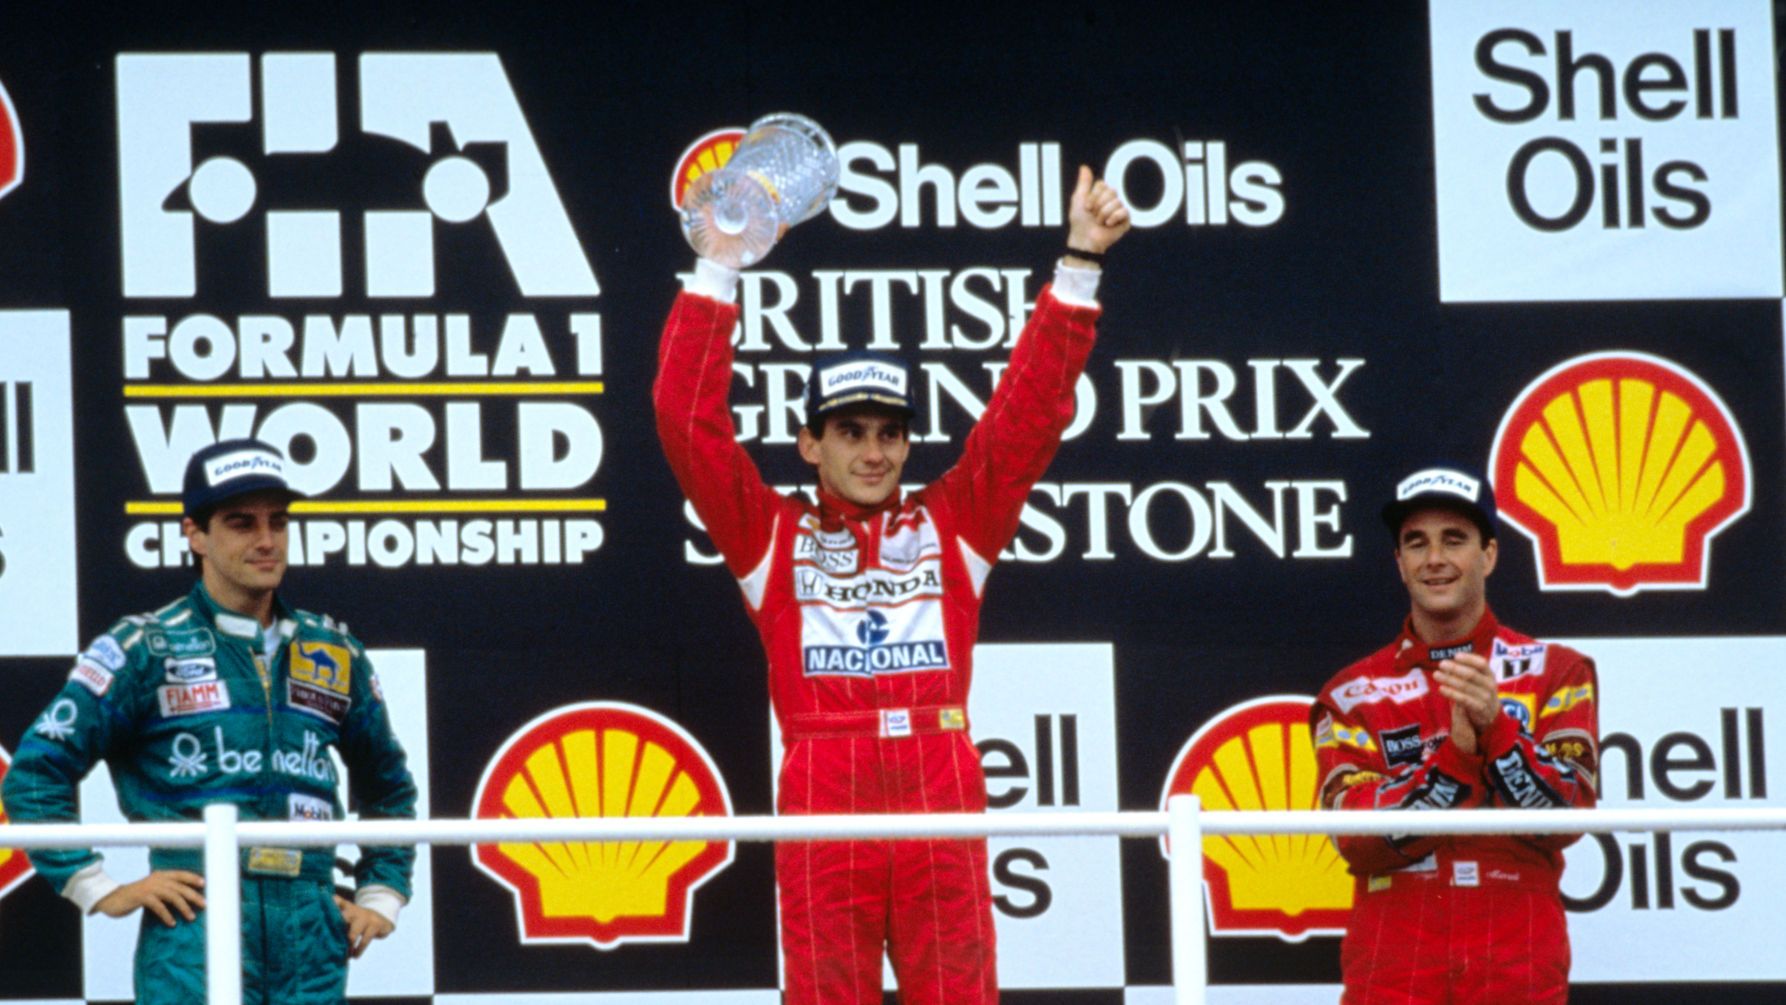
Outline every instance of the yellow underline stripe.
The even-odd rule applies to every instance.
[[[569,498],[565,499],[487,499],[320,501],[294,500],[290,508],[293,515],[322,514],[442,513],[598,512],[606,510],[606,500],[599,498]],[[126,515],[151,515],[180,516],[183,508],[179,502],[130,501],[125,504]]]
[[[334,397],[339,396],[507,396],[561,394],[603,394],[605,385],[602,381],[562,382],[514,382],[407,383],[399,382],[315,383],[147,384],[124,386],[124,396],[130,398]]]

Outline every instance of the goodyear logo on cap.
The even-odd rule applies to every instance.
[[[885,390],[902,397],[906,394],[907,375],[903,368],[889,366],[873,361],[856,360],[831,366],[823,369],[818,375],[820,395],[826,398],[836,394],[856,389]]]
[[[561,707],[536,718],[507,739],[484,772],[474,799],[474,815],[481,819],[731,816],[729,793],[708,754],[679,725],[641,706],[597,701]],[[473,864],[514,893],[522,943],[587,943],[606,951],[627,942],[687,942],[691,926],[694,890],[732,861],[731,842],[653,840],[612,842],[536,842],[473,846]]]
[[[1285,941],[1300,942],[1310,935],[1343,935],[1352,902],[1352,878],[1333,843],[1323,835],[1230,835],[1203,838],[1204,873],[1211,933],[1229,936],[1275,935]],[[1308,718],[1315,699],[1295,695],[1260,698],[1225,709],[1197,731],[1177,754],[1161,799],[1162,809],[1172,795],[1196,794],[1204,810],[1309,810],[1317,807],[1317,767]],[[1171,856],[1163,840],[1162,852]]]
[[[20,849],[0,848],[0,897],[2,897],[32,874],[33,870],[25,853]],[[4,747],[0,747],[0,781],[3,781],[10,765],[10,758]],[[0,825],[6,825],[10,822],[4,803],[0,801]]]
[[[278,455],[266,451],[246,449],[211,458],[206,465],[205,472],[208,485],[215,487],[221,483],[252,475],[268,475],[284,480],[283,462]]]
[[[1695,375],[1666,359],[1632,352],[1609,352],[1576,357],[1557,366],[1526,387],[1502,420],[1490,461],[1501,514],[1535,542],[1543,589],[1602,589],[1625,597],[1647,588],[1704,589],[1708,580],[1711,539],[1749,509],[1752,482],[1746,448],[1732,416],[1718,396]]]

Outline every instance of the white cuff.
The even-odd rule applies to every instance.
[[[1057,261],[1052,291],[1056,299],[1067,305],[1081,307],[1097,307],[1096,295],[1102,270],[1073,267]]]
[[[61,895],[78,906],[83,915],[92,913],[99,902],[123,885],[105,872],[102,862],[97,861],[75,873],[61,891]]]
[[[381,885],[370,885],[356,890],[354,898],[355,905],[381,915],[395,927],[399,911],[406,902],[404,898],[392,888]]]
[[[684,275],[684,290],[726,303],[734,303],[740,273],[717,262],[703,258],[698,258],[694,272]]]

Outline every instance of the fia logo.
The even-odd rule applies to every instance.
[[[238,225],[258,204],[264,221],[268,294],[273,297],[342,297],[346,254],[342,210],[316,204],[315,180],[342,170],[336,56],[331,53],[267,53],[259,56],[256,82],[248,53],[124,53],[116,61],[124,295],[128,297],[195,297],[199,224]],[[397,141],[424,155],[413,165],[388,153],[390,146],[350,137],[346,154],[379,150],[366,170],[350,170],[354,197],[366,200],[376,185],[380,206],[408,206],[364,210],[357,229],[363,240],[364,290],[370,298],[432,296],[436,291],[434,237],[436,225],[486,220],[523,296],[597,296],[598,283],[571,226],[500,60],[494,53],[366,53],[359,56],[357,121],[365,134]],[[260,142],[227,147],[231,123],[257,123]]]

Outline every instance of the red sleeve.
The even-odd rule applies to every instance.
[[[1391,774],[1378,743],[1364,724],[1342,714],[1323,700],[1311,709],[1311,724],[1316,744],[1320,807],[1327,809],[1352,810],[1395,809],[1453,809],[1483,806],[1487,794],[1480,778],[1483,758],[1464,754],[1448,738],[1416,763]],[[1336,846],[1355,874],[1366,875],[1408,866],[1421,860],[1448,837],[1441,835],[1336,835]]]
[[[1490,788],[1492,805],[1521,808],[1592,808],[1596,801],[1597,745],[1597,676],[1592,660],[1566,647],[1549,646],[1548,658],[1557,662],[1558,669],[1548,675],[1533,730],[1525,733],[1511,717],[1502,714],[1484,738],[1483,779]],[[1546,849],[1559,849],[1578,840],[1579,834],[1532,835],[1523,839]]]
[[[738,318],[737,307],[684,291],[678,296],[667,321],[659,346],[659,368],[653,394],[659,435],[673,473],[733,573],[741,579],[760,563],[771,542],[781,497],[763,483],[752,460],[738,443],[728,406],[733,355],[729,340]]]
[[[980,556],[991,562],[1016,533],[1019,516],[1030,491],[1049,465],[1073,416],[1075,387],[1095,340],[1096,307],[1069,306],[1053,298],[1051,287],[1045,287],[985,410],[968,437],[960,460],[928,489],[926,494],[944,493],[959,514],[960,533]]]

